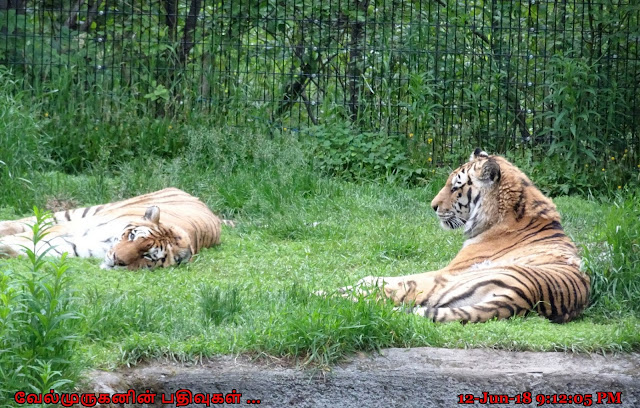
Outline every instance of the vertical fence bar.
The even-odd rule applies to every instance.
[[[0,64],[26,80],[25,84],[39,90],[71,85],[64,110],[90,102],[100,104],[95,120],[112,121],[121,105],[134,104],[137,115],[184,121],[199,118],[220,125],[299,129],[337,123],[350,124],[354,131],[381,132],[433,157],[433,163],[450,164],[467,155],[468,147],[479,145],[496,152],[527,150],[537,157],[559,140],[560,121],[554,110],[560,109],[555,81],[561,80],[560,63],[585,64],[599,80],[593,86],[603,97],[594,103],[601,115],[592,121],[605,131],[608,144],[602,148],[627,155],[628,161],[637,161],[640,147],[640,71],[640,17],[635,0],[410,0],[267,0],[259,2],[247,0],[163,0],[156,2],[109,0],[78,0],[59,2],[17,2],[30,6],[11,9],[12,2],[0,2]],[[186,28],[192,13],[197,16],[195,26]],[[187,55],[180,56],[183,45],[190,45]],[[57,74],[72,70],[64,79]],[[617,115],[607,115],[612,108]]]

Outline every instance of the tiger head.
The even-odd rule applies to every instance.
[[[469,161],[452,172],[445,185],[432,201],[431,205],[440,219],[441,226],[446,229],[455,229],[463,226],[466,238],[472,238],[500,222],[520,221],[524,217],[541,216],[547,218],[559,217],[554,204],[536,188],[522,171],[502,157],[490,155],[478,148],[471,155]]]
[[[143,268],[166,267],[189,261],[193,253],[190,236],[179,226],[168,226],[160,223],[160,209],[156,206],[150,206],[141,220],[127,225],[120,236],[115,239],[115,243],[106,254],[102,266],[103,270],[117,267],[125,267],[131,270]]]

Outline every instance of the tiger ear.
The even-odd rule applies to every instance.
[[[480,176],[478,178],[479,181],[484,183],[491,184],[499,182],[501,178],[501,172],[500,167],[496,160],[491,158],[485,162],[482,167],[480,172]]]
[[[481,157],[486,158],[490,157],[489,156],[488,153],[484,151],[480,148],[476,148],[472,154],[470,155],[469,162]]]
[[[143,219],[154,223],[154,224],[158,224],[159,223],[160,213],[159,207],[155,206],[151,206],[149,207],[148,207],[143,217]]]

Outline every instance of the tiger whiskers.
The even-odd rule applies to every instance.
[[[444,224],[450,229],[456,229],[462,226],[466,223],[466,220],[460,218],[455,216],[453,216],[446,219],[443,219],[442,222]]]

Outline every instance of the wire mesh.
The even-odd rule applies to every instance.
[[[337,122],[349,123],[356,129],[378,131],[416,143],[431,152],[436,162],[447,162],[451,155],[467,154],[470,145],[497,152],[553,143],[564,129],[570,137],[580,138],[579,132],[609,133],[625,148],[637,151],[639,134],[640,46],[640,7],[635,0],[540,0],[518,1],[480,0],[168,0],[156,1],[116,0],[0,0],[0,64],[25,75],[31,82],[51,91],[67,86],[70,90],[68,105],[77,107],[99,99],[101,114],[107,119],[116,107],[130,103],[140,115],[168,116],[179,120],[201,115],[217,123],[238,126],[265,126],[291,131]],[[565,109],[576,114],[571,120],[586,123],[577,128],[560,115]],[[579,93],[582,85],[593,97]]]

